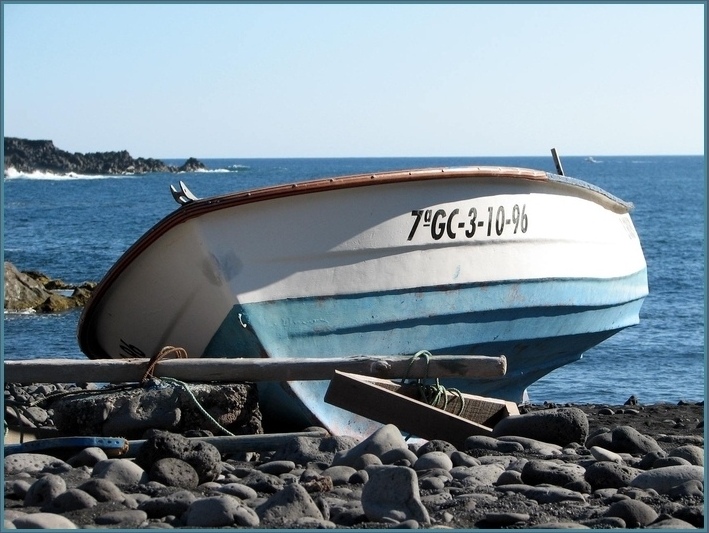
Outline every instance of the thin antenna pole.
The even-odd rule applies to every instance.
[[[564,173],[562,165],[556,149],[557,148],[552,148],[551,151],[553,157],[557,172],[558,175],[564,176]]]

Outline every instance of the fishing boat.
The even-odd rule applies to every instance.
[[[418,169],[328,178],[274,186],[199,199],[182,183],[171,191],[181,206],[155,225],[124,253],[97,286],[79,321],[78,345],[89,358],[153,357],[165,346],[180,346],[192,357],[313,358],[347,357],[361,354],[412,355],[424,349],[433,354],[506,356],[508,369],[504,377],[442,381],[443,385],[468,393],[521,402],[527,387],[553,370],[579,359],[585,351],[639,320],[639,310],[648,292],[646,262],[630,214],[632,205],[595,186],[564,175],[559,164],[557,173],[521,168],[480,166]],[[360,435],[371,427],[372,421],[324,402],[328,381],[289,381],[264,385],[260,391],[262,410],[269,416],[322,426],[334,433]]]

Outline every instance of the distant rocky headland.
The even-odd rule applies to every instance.
[[[4,137],[4,162],[5,174],[10,169],[23,173],[43,172],[57,174],[110,175],[189,172],[206,169],[205,164],[194,158],[190,158],[181,166],[168,165],[163,161],[151,158],[133,158],[128,151],[81,153],[72,153],[56,148],[52,140],[30,140],[11,137]]]

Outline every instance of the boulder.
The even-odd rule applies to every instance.
[[[464,449],[469,452],[473,450],[477,450],[492,451],[502,453],[508,453],[521,452],[525,449],[521,443],[504,441],[485,435],[477,435],[466,438],[464,445]]]
[[[613,503],[604,514],[604,516],[621,518],[625,523],[627,528],[640,528],[648,525],[655,521],[658,517],[657,512],[647,504],[638,500],[627,499]]]
[[[34,271],[19,271],[12,263],[4,262],[4,309],[10,311],[23,311],[32,310],[42,313],[48,313],[64,311],[85,305],[96,285],[94,282],[85,282],[78,286],[73,286],[57,279],[53,279],[44,274]],[[70,296],[61,293],[69,290],[73,291]]]
[[[513,484],[509,485],[496,485],[496,490],[503,493],[508,492],[519,493],[530,499],[534,500],[541,504],[548,503],[554,504],[564,502],[573,502],[586,503],[586,499],[581,493],[561,487],[550,485],[532,486],[524,484]]]
[[[636,455],[641,455],[652,452],[658,452],[663,450],[658,443],[651,437],[640,433],[634,428],[630,426],[620,426],[613,429],[612,434],[612,446],[611,451],[628,453]]]
[[[29,276],[21,272],[12,264],[8,262],[4,262],[4,309],[10,311],[19,311],[32,309],[42,304],[46,299],[50,297],[50,292],[46,290],[42,284]]]
[[[574,464],[560,464],[556,462],[547,460],[530,460],[524,466],[522,470],[522,482],[529,485],[552,484],[550,485],[564,486],[570,483],[583,480],[585,471],[584,467]]]
[[[34,307],[36,311],[44,313],[51,313],[65,311],[76,307],[75,302],[70,298],[58,293],[50,293],[48,297],[38,306]]]
[[[642,472],[631,481],[630,486],[643,489],[653,489],[660,494],[665,494],[669,493],[671,489],[690,480],[704,481],[704,467],[693,465],[682,465],[680,466],[670,466]]]
[[[346,436],[313,437],[299,436],[289,440],[276,451],[272,457],[272,461],[288,460],[298,465],[305,465],[311,462],[320,462],[328,464],[332,463],[335,455],[351,448],[357,445],[359,441],[354,437]]]
[[[448,471],[453,468],[453,463],[450,457],[444,451],[433,451],[421,454],[412,466],[415,470],[420,471],[436,468],[440,468]]]
[[[215,446],[204,441],[192,440],[180,435],[162,431],[157,431],[141,445],[135,459],[135,463],[147,471],[151,470],[158,461],[167,458],[179,459],[193,467],[199,477],[199,484],[215,480],[221,472],[221,455]]]
[[[33,453],[16,453],[7,456],[4,460],[4,472],[5,476],[10,476],[22,473],[33,475],[46,472],[53,473],[57,473],[69,471],[73,468],[62,460],[47,454]]]
[[[121,489],[114,483],[108,479],[100,478],[92,478],[78,486],[78,488],[94,497],[98,502],[123,501],[124,498]]]
[[[144,511],[132,509],[125,510],[113,511],[97,516],[95,519],[95,523],[100,526],[112,526],[118,529],[138,529],[146,523],[147,519],[147,513]]]
[[[628,486],[633,479],[643,471],[623,464],[612,461],[597,461],[585,468],[584,477],[594,490],[606,488],[620,488]]]
[[[408,449],[407,445],[398,428],[392,424],[387,424],[378,429],[373,433],[354,447],[341,451],[336,453],[332,463],[333,466],[341,465],[352,466],[363,455],[368,454],[372,454],[382,459],[382,462],[387,463],[381,458],[385,453],[395,449]],[[416,455],[412,453],[414,462],[417,458]]]
[[[51,512],[61,514],[72,511],[87,509],[97,506],[98,502],[95,498],[82,490],[75,488],[70,488],[42,506],[40,509],[43,512]]]
[[[573,408],[555,408],[532,412],[521,415],[514,415],[504,418],[497,423],[493,430],[493,437],[510,436],[516,436],[528,438],[543,442],[565,446],[571,443],[584,444],[589,432],[589,423],[585,413],[581,409]]]
[[[686,459],[691,465],[704,466],[704,449],[698,446],[692,445],[683,445],[685,446],[680,446],[674,449],[669,452],[669,457],[677,457]]]
[[[291,524],[301,518],[314,518],[320,520],[324,518],[319,508],[305,488],[296,483],[292,483],[272,495],[263,503],[256,508],[256,512],[261,521],[269,525],[280,527]]]
[[[501,465],[494,463],[471,467],[455,467],[458,468],[467,470],[467,475],[460,478],[461,485],[469,489],[474,488],[491,486],[497,484],[500,477],[504,471],[504,469]],[[462,471],[458,474],[461,475]]]
[[[146,432],[152,428],[181,434],[188,430],[204,429],[216,433],[222,431],[204,414],[203,409],[224,428],[235,434],[253,434],[262,433],[262,418],[258,403],[258,393],[255,384],[190,384],[187,388],[176,385],[162,388],[156,387],[154,382],[150,381],[143,386],[130,389],[96,391],[60,397],[51,403],[56,429],[63,435],[121,436],[130,439],[143,439]],[[198,401],[201,408],[195,404],[194,398]]]
[[[166,457],[155,462],[149,470],[149,479],[163,484],[163,485],[188,489],[196,489],[199,484],[199,477],[194,467],[185,461],[174,457]]]
[[[49,503],[60,495],[65,492],[67,488],[65,480],[58,475],[52,474],[48,474],[34,482],[29,488],[25,496],[24,501],[24,506],[42,506]]]
[[[413,520],[426,525],[430,524],[430,518],[427,510],[421,502],[418,486],[418,479],[414,470],[406,467],[382,465],[368,467],[369,478],[363,487],[361,501],[363,510],[368,520],[375,522],[402,522],[408,520]]]
[[[138,509],[144,511],[151,518],[159,518],[171,515],[179,516],[186,512],[192,504],[197,498],[193,492],[186,490],[181,490],[167,495],[149,499],[139,504]]]
[[[255,512],[241,503],[239,499],[226,495],[219,495],[195,500],[189,507],[184,516],[185,525],[191,528],[215,528],[239,526],[254,527],[259,525],[259,521]]]
[[[77,525],[67,518],[59,514],[40,512],[25,514],[12,520],[12,523],[16,529],[80,529]]]
[[[92,478],[108,480],[120,488],[131,487],[135,485],[147,483],[149,480],[148,476],[144,469],[136,463],[128,459],[113,458],[96,463],[93,469]]]

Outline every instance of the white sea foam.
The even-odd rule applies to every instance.
[[[31,309],[15,310],[10,310],[4,309],[4,315],[35,315],[37,310],[29,308]]]
[[[117,175],[90,175],[80,174],[72,172],[64,174],[58,174],[50,172],[36,171],[29,173],[19,171],[13,167],[9,167],[4,170],[4,176],[5,180],[18,179],[51,180],[55,181],[74,180],[89,180],[129,178],[139,176],[133,173],[129,173]],[[189,172],[181,172],[178,174],[197,173],[232,173],[250,169],[245,165],[235,164],[230,165],[225,168],[209,169],[202,169]]]
[[[250,169],[250,167],[246,165],[240,164],[233,164],[222,168],[197,170],[194,172],[217,173],[232,173]]]
[[[134,177],[134,174],[114,175],[88,175],[73,173],[73,172],[65,174],[57,174],[49,172],[35,171],[31,173],[20,172],[13,167],[9,167],[4,170],[4,175],[5,179],[22,179],[45,180],[61,181],[72,180],[91,180],[104,179],[127,178]]]
[[[198,169],[188,172],[181,171],[179,174],[198,173],[229,173],[234,171],[227,169],[220,168],[218,169]]]

